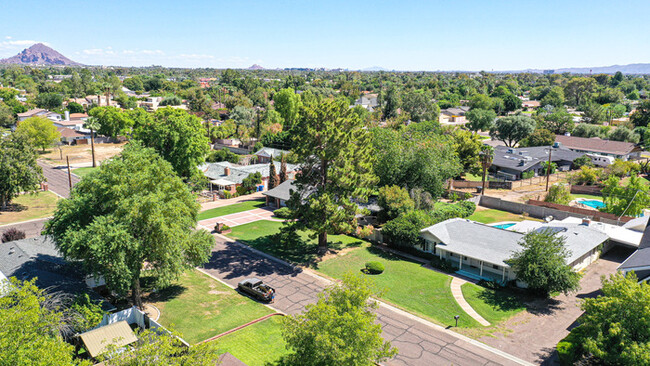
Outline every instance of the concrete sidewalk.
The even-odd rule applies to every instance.
[[[201,207],[200,211],[204,211],[209,209],[226,206],[242,202],[254,200],[264,199],[266,197],[260,192],[256,192],[251,194],[229,199],[218,199],[215,201],[201,203]]]

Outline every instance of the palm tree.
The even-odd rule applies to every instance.
[[[95,131],[97,131],[101,127],[98,120],[93,117],[89,117],[85,123],[85,128],[90,129],[91,133],[91,140],[92,162],[92,167],[96,167],[95,153],[94,149],[94,145]]]
[[[484,195],[485,190],[486,174],[487,170],[491,165],[493,160],[494,154],[494,148],[489,145],[483,145],[479,154],[483,171],[482,178],[482,188],[481,195]]]

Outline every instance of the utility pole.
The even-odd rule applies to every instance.
[[[549,181],[550,177],[551,165],[552,159],[551,161],[552,152],[552,148],[554,147],[550,147],[549,150],[549,157],[547,165],[546,180],[546,190],[548,193],[549,187]]]
[[[94,140],[95,136],[94,129],[91,129],[91,143],[92,161],[92,165],[94,169],[96,166],[95,154],[94,145]]]
[[[67,166],[68,175],[69,185],[70,191],[72,188],[72,184],[71,173],[69,161],[69,156],[66,156]]]

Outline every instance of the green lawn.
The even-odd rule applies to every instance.
[[[0,225],[19,222],[51,216],[54,213],[59,197],[53,193],[48,191],[34,193],[32,194],[24,194],[20,195],[11,201],[7,210],[0,210]]]
[[[196,270],[186,271],[174,285],[148,297],[147,302],[153,303],[162,312],[159,322],[163,325],[181,333],[182,337],[189,343],[194,344],[263,316],[272,312],[272,310]]]
[[[482,181],[482,174],[478,175],[469,173],[466,173],[464,177],[466,181],[478,181],[478,182]]]
[[[243,362],[250,366],[262,366],[275,361],[289,352],[285,347],[286,343],[282,337],[281,331],[282,327],[280,316],[274,316],[270,318],[242,329],[216,340],[218,349],[222,352],[228,352],[236,357]]]
[[[603,199],[603,197],[601,196],[585,194],[572,194],[573,199],[581,198],[588,199],[598,200],[602,201]]]
[[[72,170],[72,172],[81,178],[82,178],[95,170],[99,168],[95,167],[83,167],[81,168],[77,168]]]
[[[535,218],[525,217],[522,215],[514,214],[509,212],[493,209],[488,209],[486,210],[474,211],[476,212],[467,218],[481,223],[487,224],[504,221],[519,221],[528,220],[541,221]]]
[[[278,233],[284,224],[281,222],[266,220],[261,220],[233,227],[231,233],[227,234],[228,237],[244,242],[252,247],[282,259],[295,263],[305,264],[313,262],[317,257],[317,239],[310,239],[307,232],[298,232],[298,235],[289,243],[285,244],[281,244],[275,239],[273,235]],[[360,239],[345,235],[328,235],[328,242],[331,249],[339,250],[348,247],[361,245],[366,242]]]
[[[379,261],[385,265],[385,272],[379,275],[367,275],[374,283],[376,290],[381,291],[379,298],[444,326],[454,325],[454,315],[460,315],[459,327],[480,327],[480,324],[470,317],[462,310],[453,297],[450,288],[451,277],[423,267],[420,263],[409,261],[375,248],[365,246],[341,256],[324,261],[318,264],[318,270],[331,277],[339,279],[346,273],[350,271],[358,273],[368,261]]]
[[[486,288],[470,283],[466,283],[461,286],[462,293],[466,301],[471,305],[473,309],[489,322],[494,324],[509,318],[526,308],[519,297],[505,290],[495,290]]]
[[[260,208],[265,206],[265,200],[252,200],[250,201],[246,201],[226,206],[210,209],[199,213],[198,220],[203,220],[235,213],[252,210],[256,208]]]

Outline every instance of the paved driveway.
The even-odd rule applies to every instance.
[[[207,228],[213,228],[217,222],[222,222],[231,227],[248,223],[260,220],[266,220],[271,219],[273,215],[273,211],[269,209],[258,208],[252,210],[236,213],[199,221],[199,225],[201,225]]]
[[[385,364],[389,365],[511,365],[522,364],[506,355],[477,342],[461,336],[389,306],[383,305],[376,311],[384,332],[383,336],[399,349],[399,355]],[[216,242],[210,261],[204,266],[204,270],[210,274],[233,286],[243,279],[249,277],[256,277],[276,288],[276,300],[272,305],[277,309],[288,314],[295,314],[303,311],[306,305],[316,301],[318,293],[330,284],[327,280],[297,268],[277,262],[242,245],[227,242],[223,237],[215,236]]]
[[[569,334],[570,329],[574,328],[576,319],[581,315],[580,302],[581,298],[596,297],[600,292],[601,285],[600,276],[615,273],[618,266],[631,252],[631,250],[622,248],[614,248],[607,253],[599,260],[588,267],[580,282],[581,288],[577,293],[567,296],[562,294],[550,300],[540,301],[533,304],[531,309],[518,314],[505,322],[502,326],[513,331],[506,334],[495,333],[493,337],[483,337],[481,341],[530,362],[541,364],[556,364],[555,346],[558,342]]]

